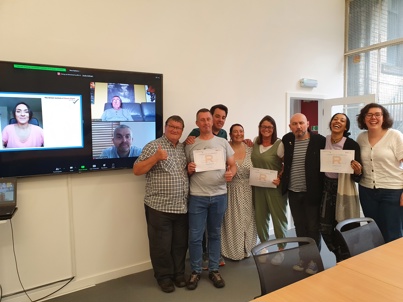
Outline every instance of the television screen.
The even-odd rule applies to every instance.
[[[107,170],[131,167],[146,143],[162,135],[162,74],[85,68],[9,62],[0,61],[0,135],[2,143],[0,147],[0,177],[22,176]]]

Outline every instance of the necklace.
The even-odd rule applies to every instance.
[[[343,137],[334,139],[331,137],[331,141],[334,145],[335,144],[342,140]]]

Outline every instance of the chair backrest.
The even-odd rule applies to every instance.
[[[316,263],[319,271],[323,271],[324,269],[321,257],[315,241],[311,238],[305,237],[290,237],[288,238],[276,239],[267,241],[255,246],[252,250],[252,254],[254,258],[257,268],[260,281],[261,291],[261,295],[264,295],[310,276],[305,270],[301,271],[296,271],[292,268],[301,260],[304,260],[307,265],[311,260]],[[274,262],[272,265],[272,259],[279,253],[283,253],[284,259],[281,264]],[[285,250],[280,251],[278,249],[278,245],[282,245],[286,244]]]
[[[143,112],[144,121],[155,121],[155,103],[149,102],[143,102],[142,104],[141,102],[142,114]]]
[[[339,222],[336,226],[336,231],[344,241],[347,248],[351,257],[359,254],[381,245],[385,243],[382,234],[377,225],[373,219],[368,217],[363,217],[359,218],[353,218],[349,219]]]
[[[39,126],[39,121],[35,118],[34,117],[29,121],[29,125],[30,124],[34,125]],[[17,122],[18,121],[14,118],[12,118],[9,120],[9,124],[16,124]]]
[[[122,109],[128,109],[133,119],[133,121],[140,122],[140,121],[144,121],[143,115],[140,103],[122,103]],[[112,106],[110,102],[104,104],[104,110],[112,108]]]

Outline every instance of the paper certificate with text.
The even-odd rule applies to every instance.
[[[251,167],[250,171],[249,185],[254,186],[272,188],[276,188],[277,186],[273,184],[273,180],[277,178],[278,172],[274,170],[255,168]]]
[[[226,169],[226,165],[225,161],[224,152],[220,147],[216,149],[209,149],[195,150],[193,151],[194,161],[196,165],[196,172],[201,172],[206,171]]]
[[[351,161],[354,160],[355,150],[320,150],[320,172],[340,173],[344,173],[353,174],[354,172],[351,166]]]

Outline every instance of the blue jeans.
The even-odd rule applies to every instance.
[[[207,224],[207,235],[209,259],[209,271],[217,271],[219,267],[219,263],[221,243],[221,228],[222,222],[227,206],[227,194],[215,196],[196,196],[190,195],[188,211],[189,223],[189,249],[191,270],[197,273],[201,273],[202,269],[202,246],[203,234]]]
[[[402,193],[403,189],[372,189],[364,187],[360,185],[359,188],[359,192],[360,202],[365,216],[374,219],[381,231],[384,238],[385,242],[389,242],[403,236],[402,230],[403,224],[403,208],[400,204],[400,197]]]

